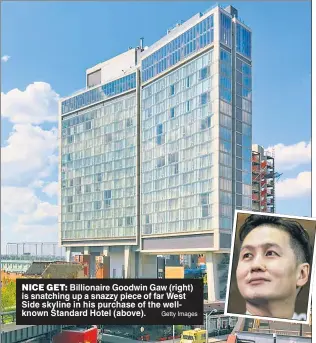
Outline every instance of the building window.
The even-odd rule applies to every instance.
[[[187,77],[186,80],[186,87],[189,88],[191,84],[190,79],[190,77]]]
[[[208,77],[209,73],[209,68],[207,67],[205,67],[201,69],[199,75],[199,79],[202,80],[206,79]]]
[[[91,121],[89,121],[85,123],[85,128],[86,130],[90,130],[92,127]]]
[[[159,168],[165,166],[165,156],[164,156],[157,158],[157,168]]]
[[[209,216],[210,215],[209,211],[209,207],[208,205],[206,206],[202,206],[202,217],[204,218]]]
[[[238,53],[240,53],[249,58],[251,58],[251,32],[249,31],[241,25],[239,24],[237,24],[236,43],[236,49]]]
[[[189,99],[186,103],[186,111],[189,112],[190,112],[190,101]]]
[[[236,182],[236,193],[241,194],[242,194],[242,183],[238,182]]]
[[[157,144],[157,145],[161,145],[165,143],[165,135],[161,135],[157,136],[156,140]]]
[[[207,104],[208,99],[208,95],[210,95],[206,92],[200,95],[200,104],[203,105]]]
[[[179,167],[178,163],[174,165],[174,174],[178,174],[179,170]]]
[[[132,226],[133,224],[133,217],[129,216],[130,217],[126,217],[126,226]]]
[[[236,195],[236,206],[241,207],[242,205],[242,195]]]
[[[204,130],[211,127],[211,118],[209,115],[209,117],[202,119],[201,122],[200,129],[203,130]]]
[[[236,156],[241,158],[242,156],[242,147],[240,145],[236,145]]]
[[[170,109],[170,118],[175,118],[175,108],[174,107]]]
[[[150,217],[151,216],[147,215],[145,217],[145,222],[146,224],[150,224]]]
[[[104,199],[106,199],[104,200],[111,199],[111,190],[105,190],[104,193]]]
[[[238,120],[236,120],[236,131],[240,132],[241,134],[242,132],[242,123]]]
[[[163,124],[159,124],[158,126],[157,124],[156,131],[157,135],[161,135],[163,132]]]
[[[236,135],[236,143],[240,145],[242,145],[242,135],[241,134],[237,132]]]
[[[240,158],[236,158],[236,168],[242,170],[242,159]]]
[[[178,162],[179,156],[178,158],[179,153],[177,152],[173,153],[172,153],[168,155],[168,163],[170,164]]]
[[[247,172],[243,172],[242,175],[242,180],[244,184],[251,184],[251,174]]]
[[[95,201],[94,204],[94,210],[100,210],[102,205],[101,206],[101,201]]]
[[[131,118],[127,118],[126,121],[126,127],[128,127],[133,126],[133,119]]]
[[[243,180],[242,178],[242,174],[243,174],[241,170],[236,170],[236,180],[240,182],[244,181]]]
[[[175,85],[171,85],[170,88],[170,94],[171,96],[175,94]]]
[[[210,204],[209,203],[209,193],[202,193],[204,194],[200,194],[200,202],[202,206]]]

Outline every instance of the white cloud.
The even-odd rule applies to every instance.
[[[50,197],[56,196],[58,193],[58,182],[52,182],[48,184],[44,187],[43,188],[43,192],[49,196]]]
[[[38,241],[57,240],[58,214],[58,206],[49,202],[43,201],[36,195],[45,193],[52,197],[56,192],[56,182],[47,182],[46,178],[56,174],[58,159],[57,151],[58,145],[58,131],[56,127],[45,129],[38,125],[45,122],[56,123],[58,116],[58,104],[59,96],[48,83],[36,82],[27,86],[25,90],[14,89],[6,93],[1,93],[1,114],[14,124],[7,140],[1,148],[2,158],[2,195],[1,199],[2,213],[6,219],[6,228],[2,236],[3,240],[24,241]]]
[[[58,206],[47,202],[43,202],[38,198],[33,190],[27,187],[2,187],[2,192],[1,203],[2,213],[14,218],[16,223],[13,226],[17,231],[27,226],[34,226],[34,230],[37,226],[46,227],[57,225]]]
[[[56,167],[58,160],[57,155],[57,149],[58,133],[56,128],[49,130],[44,130],[38,126],[33,126],[29,124],[18,124],[13,126],[13,130],[10,135],[5,146],[1,148],[2,160],[2,183],[8,185],[27,185],[50,175],[52,171],[52,168]]]
[[[5,55],[1,57],[1,61],[5,63],[5,62],[9,62],[8,61],[11,57],[7,55]]]
[[[298,143],[290,145],[278,144],[273,147],[271,146],[266,149],[271,152],[274,147],[276,170],[281,171],[293,169],[300,165],[307,164],[311,163],[311,142],[305,142],[303,141]]]
[[[5,243],[12,242],[58,242],[58,224],[50,225],[30,224],[32,225],[24,224],[20,224],[16,223],[9,227],[11,229],[4,228],[3,239],[2,243],[3,251],[5,251]],[[45,249],[42,253],[45,254]]]
[[[37,206],[38,200],[33,190],[29,188],[25,187],[2,187],[1,190],[2,194],[1,195],[1,211],[5,214],[9,214],[7,215],[13,216],[25,213],[29,213],[35,210]]]
[[[276,198],[296,198],[304,196],[311,195],[311,172],[302,172],[298,174],[296,178],[288,178],[283,180],[276,183]]]
[[[58,206],[56,205],[51,204],[47,202],[38,202],[35,210],[29,213],[25,214],[19,215],[17,223],[20,225],[52,225],[57,223],[58,210]]]
[[[24,91],[18,89],[14,89],[6,93],[1,93],[1,112],[2,116],[8,118],[13,124],[22,123],[39,124],[45,122],[56,122],[58,117],[58,104],[59,96],[48,83],[42,82],[35,82],[32,84],[28,85]]]
[[[30,188],[40,189],[44,187],[45,182],[42,180],[36,180],[31,183],[29,185]]]

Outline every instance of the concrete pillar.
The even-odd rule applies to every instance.
[[[140,261],[140,255],[141,255],[139,251],[135,251],[134,257],[135,261],[135,278],[141,278]]]
[[[90,253],[90,278],[96,278],[96,256],[99,254],[95,253]]]
[[[212,252],[208,252],[204,255],[206,255],[206,265],[207,279],[208,297],[208,301],[214,301],[219,300],[219,284],[217,266],[217,255]]]
[[[135,278],[136,276],[136,260],[135,253],[132,248],[131,246],[125,246],[124,249],[124,278]]]
[[[109,247],[108,246],[104,246],[103,249],[102,254],[105,256],[109,256]]]
[[[71,262],[71,247],[66,247],[66,262]]]
[[[150,255],[140,254],[140,261],[139,269],[140,273],[139,274],[139,278],[147,278],[156,279],[158,278],[157,271],[157,256],[155,255]]]

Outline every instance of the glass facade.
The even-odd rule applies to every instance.
[[[117,80],[111,82],[85,92],[81,94],[75,96],[62,102],[62,106],[61,113],[64,114],[77,110],[81,108],[101,101],[120,94],[125,92],[136,88],[136,73],[133,73]]]
[[[108,238],[113,237],[128,237],[136,235],[136,129],[137,122],[136,115],[136,97],[135,93],[101,104],[85,111],[79,111],[62,119],[61,156],[61,180],[62,184],[61,197],[62,209],[61,207],[62,239]]]
[[[164,46],[152,54],[145,58],[142,62],[142,81],[145,82],[166,70],[180,61],[208,45],[214,41],[214,20],[213,15],[211,15]]]
[[[220,45],[218,50],[213,48],[142,88],[141,93],[141,135],[140,139],[141,189],[141,206],[140,231],[145,235],[209,230],[219,225],[220,230],[231,230],[234,210],[234,206],[238,209],[251,209],[252,84],[251,67],[240,55],[251,58],[251,32],[239,23],[233,24],[231,16],[218,10]],[[136,87],[136,72],[117,80],[87,91],[62,102],[62,114],[75,111],[62,119],[62,234],[64,239],[121,237],[136,236],[136,198],[137,132],[136,127],[137,117],[136,94],[121,94]],[[214,41],[214,14],[212,14],[141,61],[141,73],[143,82],[151,79]],[[79,111],[83,106],[92,105],[103,100],[89,109]],[[232,31],[236,27],[236,41],[232,42]],[[236,56],[232,55],[233,42],[236,44]],[[219,166],[214,179],[214,163]],[[112,99],[108,98],[118,95],[122,96]]]
[[[251,59],[251,32],[245,28],[245,27],[238,23],[236,25],[236,52],[237,52],[243,55],[249,59]]]
[[[204,19],[141,61],[140,73],[143,84],[136,85],[136,73],[84,92],[62,102],[61,141],[61,235],[62,241],[92,239],[136,238],[139,229],[144,242],[152,235],[203,232],[219,229],[220,248],[227,248],[235,209],[251,210],[252,204],[251,165],[252,131],[252,99],[251,32],[222,11],[218,9],[219,30],[214,38],[214,18],[217,14],[206,15]],[[221,299],[225,298],[229,259],[227,254],[219,254],[216,264],[219,282],[219,295]],[[193,58],[180,66],[175,65],[189,56]],[[136,221],[138,204],[140,208],[140,219]],[[137,123],[140,123],[140,137],[137,136]],[[137,200],[138,181],[140,186],[140,196]],[[140,95],[140,113],[137,99]],[[140,177],[136,169],[140,165]],[[232,39],[234,29],[236,39]],[[208,46],[207,51],[199,51]]]
[[[231,17],[228,16],[221,12],[220,13],[220,42],[228,46],[229,47],[231,47],[232,35],[232,22]]]
[[[219,177],[220,175],[219,184],[219,225],[221,229],[232,229],[232,199],[233,195],[232,182],[232,174],[233,144],[232,121],[232,61],[231,54],[225,50],[220,49],[220,76],[219,74],[220,82],[220,95],[219,132]]]
[[[206,230],[212,228],[213,212],[213,202],[212,194],[215,183],[213,177],[213,156],[218,140],[215,127],[212,122],[215,106],[211,95],[212,85],[214,81],[215,64],[213,60],[213,51],[211,50],[180,68],[163,77],[142,89],[142,158],[141,162],[142,178],[142,211],[141,230],[144,235]]]
[[[235,124],[236,132],[236,208],[239,209],[251,210],[252,206],[252,186],[251,173],[252,141],[252,104],[251,65],[241,60],[240,58],[236,57],[236,68],[235,72],[236,78],[236,120]]]

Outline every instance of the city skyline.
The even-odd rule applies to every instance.
[[[129,33],[128,38],[111,50],[105,53],[103,58],[91,57],[95,54],[90,50],[90,57],[85,57],[83,64],[90,62],[76,76],[71,83],[62,81],[64,74],[58,84],[55,80],[52,84],[34,83],[34,81],[46,82],[56,76],[44,77],[47,72],[47,66],[41,64],[33,77],[26,72],[24,77],[19,77],[13,82],[14,77],[8,78],[13,64],[19,62],[14,52],[14,44],[5,40],[2,49],[2,69],[3,73],[2,88],[4,103],[2,111],[3,139],[2,137],[3,170],[4,180],[2,185],[3,197],[2,212],[4,216],[2,226],[2,237],[5,242],[20,240],[28,241],[27,237],[32,237],[33,242],[36,237],[49,237],[57,239],[57,199],[56,195],[57,169],[57,131],[56,127],[58,94],[63,97],[84,86],[83,70],[125,51],[132,41],[137,45],[137,34]],[[258,115],[258,102],[262,107],[259,111],[268,111],[268,106],[263,105],[267,96],[260,94],[260,88],[264,82],[264,73],[254,68],[254,79],[258,77],[253,87],[253,142],[268,148],[274,145],[276,170],[284,173],[283,177],[276,186],[276,201],[277,213],[310,216],[310,131],[308,127],[309,120],[302,118],[303,127],[290,130],[292,126],[287,126],[292,134],[286,135],[280,126],[278,135],[273,124],[280,125],[278,119],[268,115],[267,123]],[[233,4],[255,34],[253,39],[254,55],[260,55],[260,48],[256,42],[256,22],[247,17],[247,11],[241,9],[241,3]],[[189,4],[190,9],[184,13],[172,16],[173,24],[182,19],[186,20],[197,12],[206,10],[206,3]],[[306,67],[305,73],[298,75],[294,74],[294,79],[301,85],[300,90],[310,94],[308,81],[310,70]],[[164,34],[167,28],[166,23],[155,29],[150,35],[155,38],[149,44],[145,34],[145,45],[150,45]],[[306,98],[300,99],[300,105],[307,113],[311,103]],[[68,8],[68,5],[52,5],[57,14],[61,8]],[[305,52],[302,65],[309,65],[309,54]],[[258,130],[258,125],[273,133],[266,135]],[[271,96],[271,103],[278,107],[279,98]],[[3,11],[12,11],[12,4],[4,4]],[[100,4],[113,10],[117,10],[114,4]],[[296,4],[297,10],[307,6],[303,4]],[[299,206],[293,205],[294,200],[299,198]],[[42,10],[50,8],[45,5],[39,5]],[[28,159],[23,161],[23,152]],[[26,139],[30,144],[22,144]],[[162,3],[156,6],[169,6]],[[24,16],[19,11],[17,16]],[[144,4],[145,7],[155,4]],[[51,59],[52,67],[55,59]],[[249,8],[255,5],[249,3]],[[305,45],[307,51],[311,48]],[[95,53],[100,57],[100,51]],[[298,59],[298,54],[292,60]],[[284,76],[281,70],[279,76]],[[296,108],[292,109],[293,116]],[[32,151],[38,152],[33,156]],[[4,19],[4,26],[8,25]],[[67,78],[72,79],[70,74]],[[140,6],[139,2],[135,7]],[[58,63],[63,63],[57,59]]]

